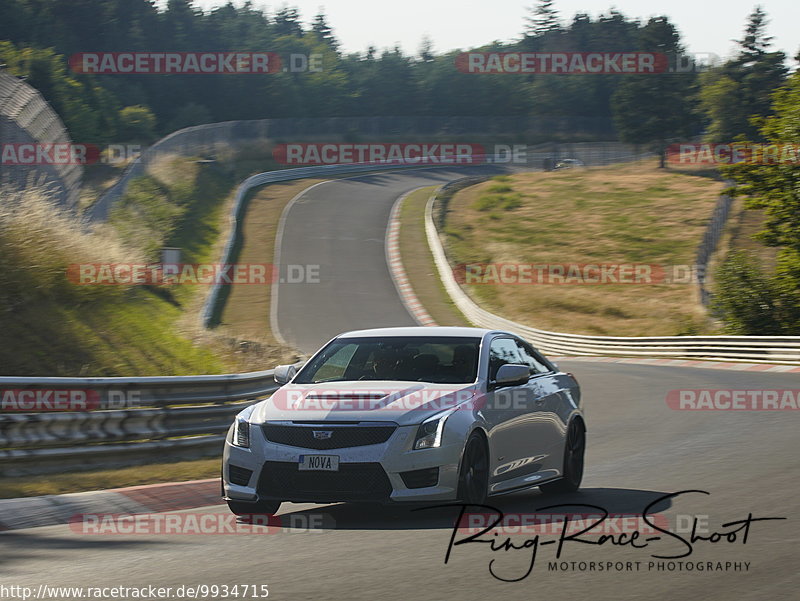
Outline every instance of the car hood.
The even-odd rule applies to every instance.
[[[251,415],[250,423],[263,423],[269,421],[381,421],[395,422],[400,425],[414,425],[439,412],[459,406],[464,408],[468,402],[476,400],[477,384],[435,384],[415,382],[375,381],[361,381],[296,385],[288,384],[278,390],[268,399],[259,403]]]

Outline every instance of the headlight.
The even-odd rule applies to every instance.
[[[440,447],[441,443],[443,429],[447,418],[454,411],[451,409],[433,416],[422,423],[418,428],[413,448],[415,450]]]
[[[256,408],[256,403],[247,407],[236,415],[234,422],[234,426],[230,442],[232,445],[244,448],[250,448],[250,427],[249,419]]]
[[[234,425],[234,429],[231,441],[233,445],[245,448],[250,448],[250,424],[246,419],[236,418]]]

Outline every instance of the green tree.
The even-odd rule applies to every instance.
[[[200,19],[201,14],[195,9],[191,0],[168,0],[166,11],[161,14],[161,19],[164,29],[164,33],[170,40],[171,50],[198,50],[197,42],[201,42],[202,36],[199,31]]]
[[[126,142],[131,142],[150,143],[155,137],[155,133],[156,119],[152,112],[146,107],[140,105],[124,107],[119,114],[120,134]]]
[[[274,27],[276,36],[291,36],[300,37],[303,33],[302,27],[300,21],[299,11],[295,8],[284,5],[276,13],[274,19]]]
[[[771,38],[765,32],[767,22],[766,13],[758,6],[749,17],[744,36],[737,43],[740,49],[736,57],[719,67],[710,70],[702,75],[699,110],[708,121],[707,138],[713,142],[729,142],[735,139],[760,140],[761,136],[758,126],[758,119],[769,115],[771,111],[771,93],[784,82],[787,70],[784,64],[786,56],[782,51],[770,52]]]
[[[336,39],[324,13],[320,12],[315,17],[310,30],[317,36],[319,40],[325,42],[332,50],[337,51],[339,46],[338,42]]]
[[[180,108],[167,126],[167,130],[174,131],[188,127],[212,122],[211,114],[208,109],[204,106],[198,103],[190,102]]]
[[[771,277],[772,291],[778,300],[774,303],[784,308],[780,322],[787,333],[800,334],[800,154],[797,150],[797,142],[800,138],[800,71],[796,71],[785,84],[773,94],[773,114],[762,121],[760,133],[769,143],[795,149],[794,160],[788,155],[787,162],[771,164],[738,163],[722,169],[723,174],[738,184],[732,191],[733,195],[745,197],[747,209],[762,209],[766,217],[763,230],[755,236],[765,244],[778,249],[776,266]]]
[[[747,208],[764,209],[766,216],[764,228],[757,236],[766,245],[780,248],[779,274],[793,282],[793,287],[800,289],[800,156],[795,155],[795,160],[783,163],[769,164],[753,164],[741,163],[724,168],[723,173],[739,184],[732,193],[747,198]],[[762,135],[768,142],[786,148],[797,148],[797,142],[800,138],[800,71],[796,71],[789,79],[786,85],[778,89],[773,96],[774,114],[764,120],[761,127]]]
[[[697,118],[693,115],[694,93],[694,75],[689,73],[666,73],[659,73],[624,76],[612,98],[612,108],[616,127],[621,140],[635,144],[652,144],[659,154],[661,167],[665,167],[665,152],[668,143],[688,137],[697,125]],[[662,53],[670,57],[678,57],[682,52],[678,32],[666,17],[651,18],[640,33],[640,46],[649,51]]]
[[[552,32],[557,32],[561,31],[561,27],[559,13],[553,6],[553,0],[539,0],[537,5],[528,9],[532,16],[526,17],[526,35],[531,36],[542,36]]]
[[[46,100],[61,117],[73,140],[90,143],[96,143],[114,140],[116,133],[116,113],[119,104],[114,95],[99,85],[95,78],[89,77],[78,80],[66,71],[64,57],[55,53],[52,49],[18,48],[8,42],[0,41],[0,63],[5,63],[9,72],[18,76],[24,76],[27,83],[38,90]]]
[[[433,49],[433,41],[429,36],[425,35],[422,39],[420,45],[418,53],[419,58],[420,62],[425,63],[429,63],[435,60],[435,55]]]
[[[749,117],[748,108],[742,101],[742,92],[737,81],[720,70],[713,70],[701,76],[702,85],[699,93],[700,113],[704,115],[708,121],[705,136],[708,140],[717,142],[730,141],[736,137],[733,132],[741,131],[744,124],[748,122]]]

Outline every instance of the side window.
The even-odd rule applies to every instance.
[[[489,359],[489,379],[494,380],[500,366],[507,364],[525,364],[520,357],[517,345],[515,341],[509,338],[500,338],[493,341],[490,348]]]
[[[527,344],[521,341],[516,341],[519,353],[521,358],[521,362],[529,366],[532,374],[538,374],[547,373],[552,370],[543,362],[541,357]]]

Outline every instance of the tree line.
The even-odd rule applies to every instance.
[[[0,63],[41,91],[64,120],[74,139],[84,141],[146,141],[188,125],[227,120],[293,117],[390,116],[552,116],[613,122],[621,139],[637,143],[663,143],[704,132],[723,141],[739,135],[760,136],[748,120],[753,115],[770,115],[770,92],[782,84],[786,78],[785,54],[769,51],[769,39],[764,32],[766,15],[759,8],[750,16],[738,55],[712,71],[645,75],[472,74],[459,72],[454,66],[459,50],[437,53],[426,38],[412,55],[397,47],[344,54],[323,12],[305,27],[298,10],[287,5],[270,14],[248,2],[238,7],[229,2],[206,12],[193,6],[191,0],[169,0],[162,10],[151,0],[6,0],[0,4]],[[568,22],[561,19],[552,0],[543,0],[533,7],[518,39],[505,43],[495,42],[474,50],[488,51],[587,52],[650,51],[679,57],[684,51],[676,26],[665,16],[641,22],[614,10],[595,18],[579,13]],[[76,53],[125,51],[272,51],[284,56],[294,53],[321,55],[322,71],[265,75],[93,75],[71,72],[67,59]]]

